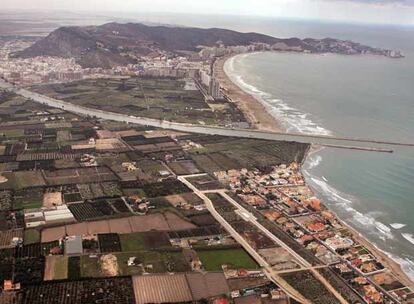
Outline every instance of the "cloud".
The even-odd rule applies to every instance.
[[[346,2],[358,3],[363,4],[370,4],[380,6],[389,6],[393,5],[406,6],[414,6],[414,0],[323,0],[326,1]]]

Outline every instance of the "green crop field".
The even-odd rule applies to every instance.
[[[26,229],[24,232],[24,244],[27,245],[36,243],[40,242],[40,233],[38,230],[34,229]]]
[[[206,271],[222,271],[222,265],[226,264],[232,267],[237,269],[241,268],[250,269],[256,269],[260,266],[249,256],[245,250],[241,249],[223,249],[219,250],[206,250],[196,251]]]

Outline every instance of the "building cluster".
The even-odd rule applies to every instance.
[[[346,280],[347,284],[356,291],[369,303],[395,303],[387,301],[386,296],[402,301],[405,297],[397,295],[401,285],[396,278],[392,277],[398,289],[394,290],[384,290],[383,285],[377,283],[372,277],[386,274],[390,276],[385,266],[358,240],[357,236],[316,198],[310,188],[305,185],[303,177],[299,171],[296,162],[289,165],[274,166],[270,172],[264,173],[258,170],[250,170],[246,169],[215,172],[216,177],[222,182],[228,185],[238,196],[242,201],[258,210],[268,220],[274,223],[287,233],[320,261],[329,266]]]
[[[184,56],[173,55],[162,52],[155,52],[139,58],[139,62],[135,64],[131,64],[106,69],[102,68],[84,68],[76,63],[75,58],[66,58],[43,56],[32,58],[16,58],[12,56],[13,53],[28,47],[33,42],[29,42],[18,39],[13,39],[6,41],[0,41],[0,77],[13,84],[25,86],[42,83],[67,82],[90,78],[100,78],[120,76],[129,76],[177,78],[191,78],[197,80],[197,84],[199,88],[207,98],[212,100],[223,99],[223,95],[221,91],[220,84],[213,75],[212,70],[212,62],[215,57],[231,53],[240,53],[254,50],[255,46],[247,47],[224,47],[204,48],[198,53]]]
[[[199,52],[200,60],[207,60],[228,55],[234,54],[238,54],[252,52],[268,50],[272,49],[271,45],[263,43],[254,43],[244,46],[245,45],[228,46],[220,45],[212,47],[205,47]]]
[[[63,58],[46,56],[24,59],[26,58],[13,58],[12,53],[28,47],[32,42],[23,41],[19,39],[4,41],[0,42],[0,77],[9,82],[18,85],[29,85],[42,83],[67,82],[90,78],[99,78],[119,76],[131,76],[177,78],[191,78],[196,79],[198,84],[206,97],[214,100],[223,98],[219,82],[215,78],[212,74],[212,59],[218,56],[233,53],[240,53],[254,50],[255,46],[247,47],[224,47],[204,48],[200,52],[185,56],[172,55],[167,53],[159,52],[140,57],[139,62],[135,64],[130,64],[123,66],[119,66],[108,69],[100,68],[83,68],[78,64],[74,58]]]
[[[11,40],[0,43],[0,77],[6,80],[6,81],[20,85],[28,85],[36,83],[49,82],[58,82],[78,80],[83,78],[83,76],[92,72],[90,69],[82,69],[80,65],[76,64],[74,58],[41,57],[31,58],[26,59],[22,58],[13,58],[11,54],[30,45],[29,43],[17,39],[15,40]]]

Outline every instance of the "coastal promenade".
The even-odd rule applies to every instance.
[[[368,139],[337,137],[291,133],[269,131],[265,131],[254,129],[243,129],[204,125],[173,122],[143,117],[139,117],[112,112],[108,112],[93,108],[89,108],[59,100],[24,89],[16,87],[0,79],[0,88],[8,90],[31,100],[51,107],[58,108],[77,114],[91,116],[97,118],[161,128],[185,132],[203,134],[247,138],[281,141],[291,141],[329,147],[381,152],[393,152],[396,147],[414,147],[414,143],[393,142]]]

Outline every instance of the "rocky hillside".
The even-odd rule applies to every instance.
[[[99,26],[75,27],[62,27],[54,31],[28,48],[13,55],[19,57],[28,58],[40,56],[74,57],[83,67],[110,67],[135,62],[138,57],[160,50],[173,52],[182,51],[196,51],[202,46],[214,46],[220,43],[226,46],[247,45],[254,43],[264,43],[273,46],[273,49],[316,52],[340,52],[351,49],[351,53],[363,53],[365,49],[377,50],[357,44],[333,39],[323,40],[308,39],[302,40],[297,38],[281,39],[257,33],[244,33],[228,30],[215,28],[207,29],[183,27],[150,26],[131,23],[124,24],[114,23],[109,23]]]
[[[141,24],[129,24],[109,23],[101,26],[75,27],[62,27],[54,31],[30,47],[14,55],[25,58],[41,56],[75,57],[82,66],[100,66],[105,67],[124,64],[134,61],[134,55],[146,55],[155,50],[172,51],[196,51],[199,46],[214,46],[220,40],[225,46],[236,45],[247,45],[253,42],[260,42],[272,44],[279,40],[269,36],[253,33],[242,33],[221,29],[205,29],[180,27],[148,26]]]

